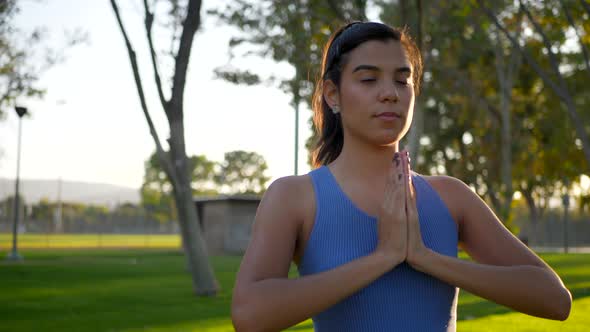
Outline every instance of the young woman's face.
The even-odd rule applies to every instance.
[[[345,136],[349,136],[382,146],[391,144],[400,140],[407,132],[412,121],[414,101],[415,97],[412,78],[412,66],[400,41],[391,40],[383,41],[374,40],[363,43],[350,52],[348,60],[342,71],[340,90],[338,94],[342,120]]]

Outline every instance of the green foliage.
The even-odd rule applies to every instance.
[[[425,71],[422,98],[424,106],[425,127],[421,152],[414,165],[419,172],[448,174],[464,180],[495,208],[507,226],[511,227],[510,208],[505,212],[503,201],[512,199],[501,177],[502,122],[501,111],[503,77],[499,75],[499,60],[506,66],[518,53],[506,39],[498,33],[478,6],[465,2],[439,1],[425,5],[423,18],[425,22],[423,53],[425,61]],[[535,71],[526,62],[513,67],[514,85],[509,92],[510,104],[512,187],[516,190],[529,191],[536,202],[547,201],[558,190],[565,190],[564,183],[572,183],[577,176],[586,171],[583,154],[573,126],[560,99],[544,83]],[[531,22],[526,20],[517,3],[510,1],[494,1],[494,10],[505,25],[535,57],[544,68],[550,67],[540,36],[531,30]],[[563,14],[553,9],[561,6],[557,0],[541,3],[524,2],[558,50],[564,48],[569,24]],[[586,102],[588,94],[579,86],[583,76],[588,77],[579,51],[571,53],[571,48],[569,53],[564,51],[556,55],[571,86],[578,86],[576,93],[578,100]],[[400,1],[408,6],[404,11],[398,6],[383,7],[382,19],[390,23],[405,21],[414,31],[416,24],[416,2]],[[584,21],[581,7],[570,1],[568,5],[575,20],[580,23]],[[403,11],[408,13],[405,19],[401,18]],[[584,122],[590,120],[586,113]]]
[[[269,179],[265,174],[268,167],[263,157],[255,152],[233,151],[225,154],[225,162],[219,163],[209,160],[203,155],[189,157],[191,184],[194,196],[214,196],[221,193],[232,194],[262,194],[266,188],[266,184]],[[162,222],[168,222],[177,218],[172,187],[163,169],[160,164],[155,151],[146,162],[144,180],[141,189],[141,203],[147,214]]]
[[[7,196],[4,200],[0,201],[0,218],[13,221],[14,217],[14,213],[15,195],[10,195],[12,196]],[[23,214],[25,210],[26,205],[26,201],[22,195],[19,195],[19,199],[18,203],[20,216],[19,220],[25,219]]]
[[[176,220],[177,216],[173,193],[173,188],[166,175],[155,152],[154,152],[146,162],[145,167],[144,181],[141,188],[141,199],[142,205],[146,210],[147,214],[162,222],[166,222]],[[198,196],[204,196],[217,195],[218,191],[214,182],[215,163],[209,160],[204,156],[190,156],[188,161],[191,179],[191,186],[193,190],[193,195]]]
[[[267,182],[270,178],[264,174],[268,167],[263,157],[255,152],[238,151],[225,153],[224,161],[221,165],[220,171],[216,178],[217,183],[226,189],[229,193],[238,194],[260,194],[265,191]]]
[[[93,205],[87,205],[82,203],[64,202],[59,203],[59,202],[50,201],[46,198],[42,198],[38,203],[32,205],[30,218],[34,220],[45,221],[50,222],[55,220],[57,211],[61,208],[62,217],[63,221],[67,222],[77,220],[82,220],[88,225],[101,223],[108,219],[112,213],[107,206]],[[120,207],[116,207],[117,210]]]
[[[229,45],[233,56],[240,51],[245,55],[254,55],[271,59],[277,62],[288,62],[295,70],[295,75],[290,78],[278,78],[272,77],[263,79],[248,71],[233,68],[229,69],[218,69],[219,77],[238,84],[257,84],[261,82],[278,81],[280,87],[291,96],[294,105],[302,101],[309,105],[321,59],[322,48],[332,31],[345,21],[364,19],[367,2],[363,0],[349,1],[326,1],[312,0],[304,2],[296,2],[283,0],[275,1],[267,0],[263,1],[237,1],[229,3],[222,9],[209,12],[224,22],[235,27],[244,32],[230,40]]]
[[[40,31],[36,31],[26,38],[15,28],[13,20],[15,16],[19,11],[17,1],[13,0],[0,1],[0,120],[12,105],[13,106],[17,97],[23,96],[30,97],[41,97],[45,92],[35,86],[39,78],[37,69],[32,64],[32,53],[30,47],[39,43],[43,36]],[[19,43],[19,40],[27,39],[25,43]]]

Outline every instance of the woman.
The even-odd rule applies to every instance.
[[[306,175],[281,178],[270,186],[258,209],[250,243],[241,264],[234,291],[232,306],[232,318],[237,331],[278,331],[313,317],[315,331],[454,331],[456,327],[456,308],[459,287],[526,314],[552,319],[564,320],[568,317],[571,305],[571,295],[554,271],[507,230],[485,203],[461,181],[447,176],[423,176],[411,171],[407,152],[399,152],[399,141],[407,132],[411,123],[415,96],[418,92],[422,66],[418,49],[406,33],[380,23],[354,22],[336,31],[324,49],[321,77],[314,96],[314,121],[320,137],[314,156],[315,170]],[[468,262],[457,258],[457,246],[462,247],[476,262]],[[287,279],[291,261],[298,265],[300,276],[295,279]]]

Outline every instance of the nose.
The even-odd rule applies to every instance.
[[[390,102],[397,103],[399,100],[399,96],[398,91],[395,85],[396,84],[387,83],[383,83],[381,87],[380,93],[379,96],[380,101],[385,102]]]

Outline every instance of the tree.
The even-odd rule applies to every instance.
[[[216,178],[220,186],[225,187],[231,194],[260,194],[264,192],[266,187],[266,182],[270,179],[264,173],[268,168],[266,162],[262,156],[254,152],[239,151],[225,152],[225,159],[221,166],[220,171]]]
[[[8,221],[12,222],[14,218],[14,214],[15,196],[11,195],[5,198],[4,200],[0,201],[0,216],[4,217]],[[18,198],[19,212],[19,216],[21,221],[26,214],[24,212],[27,204],[23,196],[19,194]]]
[[[489,1],[486,6],[482,1],[478,1],[482,13],[489,17],[492,25],[490,30],[497,30],[498,39],[506,39],[512,49],[524,58],[526,64],[524,76],[518,77],[523,83],[519,89],[527,89],[517,97],[525,103],[525,108],[517,112],[515,128],[526,127],[529,134],[523,134],[516,130],[507,133],[512,137],[513,167],[514,185],[523,195],[529,208],[530,216],[533,224],[542,216],[545,205],[558,189],[569,190],[571,180],[588,169],[579,157],[586,155],[586,165],[590,162],[584,148],[584,138],[588,129],[586,124],[590,119],[585,113],[578,114],[575,108],[588,103],[588,95],[580,84],[579,80],[586,80],[589,72],[587,49],[578,30],[589,31],[590,25],[577,25],[572,17],[584,17],[581,8],[573,9],[573,2],[555,1],[534,4],[519,0],[515,6],[501,6],[491,9]],[[545,86],[556,92],[553,96],[562,101],[569,116],[570,122],[565,124],[559,110],[562,106],[541,93]],[[579,42],[581,52],[565,47],[567,31],[572,31]],[[508,24],[523,17],[527,19],[515,29],[514,25]],[[518,33],[524,26],[530,32],[524,35]],[[558,15],[557,7],[562,7],[564,15]],[[487,25],[486,20],[481,20],[483,26]],[[492,12],[501,13],[497,18]],[[572,131],[577,137],[571,137]],[[503,166],[504,179],[506,174]]]
[[[512,35],[500,21],[494,13],[482,0],[477,0],[479,5],[498,29],[503,32],[511,43],[522,55],[527,62],[541,78],[544,84],[552,90],[562,101],[582,146],[587,164],[587,169],[590,169],[590,140],[588,136],[588,121],[579,114],[575,96],[569,85],[568,79],[576,67],[561,50],[561,46],[565,43],[565,29],[554,29],[555,21],[554,14],[551,8],[555,8],[558,4],[552,1],[554,6],[549,5],[546,1],[541,8],[543,15],[538,20],[532,12],[532,8],[537,7],[525,1],[519,0],[519,6],[528,19],[532,31],[542,40],[544,47],[543,51],[547,54],[549,69],[541,65],[538,60],[526,48],[521,46],[519,38]],[[587,49],[578,31],[578,27],[571,16],[571,6],[564,1],[559,1],[559,5],[563,8],[567,21],[572,27],[578,39],[583,55],[583,64],[590,75],[590,62]],[[544,29],[544,23],[550,27]],[[564,69],[564,65],[569,67],[572,69]],[[583,7],[587,12],[587,6]]]
[[[551,94],[541,93],[543,84],[538,75],[525,64],[521,65],[522,53],[471,4],[448,1],[437,1],[424,8],[425,27],[423,53],[425,61],[424,85],[420,99],[424,101],[425,130],[421,139],[424,153],[416,160],[418,171],[448,174],[461,178],[467,183],[499,213],[501,219],[510,227],[513,190],[522,190],[523,182],[534,185],[534,198],[537,202],[548,201],[553,189],[560,186],[564,176],[572,176],[580,171],[578,140],[570,135],[571,124],[565,123]],[[502,13],[502,23],[516,36],[527,27],[523,12],[510,1],[494,1],[497,10]],[[543,54],[537,38],[524,34],[520,40],[533,54]],[[548,156],[557,157],[560,153],[568,162],[567,171],[561,168],[565,165],[550,160]],[[565,20],[551,22],[555,31],[562,31],[568,29]],[[580,77],[570,80],[572,90],[583,91]],[[388,9],[397,16],[404,11],[395,6]],[[579,75],[581,71],[574,71],[571,75]],[[537,181],[540,174],[543,181]]]
[[[163,169],[160,163],[156,152],[155,151],[145,163],[144,181],[141,188],[141,197],[142,205],[150,215],[160,222],[169,222],[177,219],[177,215],[172,192],[172,186]],[[194,196],[199,196],[214,195],[218,194],[215,181],[215,169],[216,163],[207,159],[205,156],[191,156],[189,159],[191,179],[191,185]]]
[[[170,135],[167,141],[169,146],[167,151],[163,148],[149,112],[145,97],[136,54],[123,24],[116,0],[111,0],[111,5],[124,39],[132,69],[142,109],[149,127],[150,133],[155,142],[157,155],[161,166],[172,187],[172,191],[180,225],[182,240],[192,278],[194,291],[197,295],[210,296],[215,295],[218,290],[218,284],[215,279],[213,271],[209,262],[207,251],[202,235],[195,206],[193,202],[189,159],[186,154],[184,130],[184,92],[188,67],[195,34],[201,24],[201,0],[188,0],[188,2],[168,1],[167,23],[171,30],[172,40],[169,54],[173,54],[174,72],[171,77],[171,90],[169,98],[165,96],[159,68],[159,63],[152,36],[152,29],[156,18],[154,9],[156,2],[150,4],[144,0],[145,30],[150,52],[155,84],[158,92],[158,97],[167,119]]]
[[[48,35],[42,28],[38,27],[28,34],[18,29],[13,22],[14,17],[20,12],[17,0],[2,0],[0,4],[0,121],[9,108],[13,107],[16,102],[17,98],[28,97],[39,98],[44,96],[45,90],[37,85],[44,72],[53,66],[66,61],[66,51],[72,47],[86,42],[88,38],[87,34],[81,30],[65,31],[66,39],[63,46],[54,48],[43,45],[43,41],[48,40]]]
[[[214,196],[222,192],[233,194],[250,194],[259,195],[264,192],[269,178],[264,174],[268,167],[263,157],[255,152],[239,151],[225,152],[225,160],[220,164],[209,160],[204,156],[193,156],[189,158],[191,181],[194,196]],[[176,220],[177,216],[172,190],[172,186],[160,164],[155,151],[146,162],[144,180],[141,189],[141,197],[142,205],[149,215],[161,222]]]
[[[13,24],[12,19],[19,11],[16,0],[7,0],[0,2],[0,120],[9,107],[13,106],[17,97],[23,96],[28,97],[42,96],[45,92],[36,86],[39,77],[38,74],[29,62],[32,54],[26,50],[13,39],[16,30]],[[27,44],[37,44],[41,37],[40,31],[35,31],[31,36],[27,37]]]

